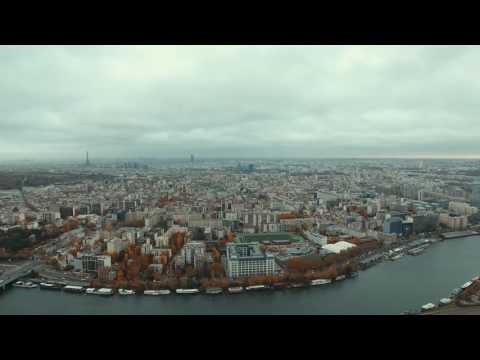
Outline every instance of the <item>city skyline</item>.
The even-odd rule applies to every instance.
[[[193,153],[197,159],[219,158],[286,158],[480,158],[475,134],[480,128],[477,117],[475,96],[478,82],[474,74],[480,55],[479,46],[13,46],[1,46],[0,69],[3,81],[0,87],[2,114],[0,130],[4,135],[0,150],[0,160],[80,159],[81,149],[88,149],[95,158],[186,158]]]

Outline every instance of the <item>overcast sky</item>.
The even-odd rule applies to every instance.
[[[480,156],[480,47],[474,46],[156,46],[0,46],[0,159],[29,158],[84,158],[87,149],[92,157],[189,157],[190,152],[199,157],[309,157],[433,156],[442,157]]]

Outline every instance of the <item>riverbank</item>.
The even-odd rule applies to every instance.
[[[316,287],[323,287],[349,279],[358,277],[358,273],[354,273],[347,276],[342,275],[334,279],[315,279],[308,283],[281,283],[270,285],[265,285],[261,284],[257,285],[241,287],[217,288],[201,288],[183,289],[179,288],[173,289],[150,289],[143,291],[138,291],[128,295],[151,295],[157,292],[163,292],[162,294],[158,293],[158,295],[182,294],[200,294],[207,295],[236,294],[245,292],[272,291]],[[89,294],[88,289],[92,289],[84,284],[61,282],[55,282],[37,278],[27,280],[41,286],[37,289],[44,290],[51,290],[64,291],[72,286],[77,288],[76,294]],[[102,288],[110,290],[109,295],[116,295],[125,296],[119,293],[119,289]],[[95,293],[91,290],[90,294]],[[32,291],[32,289],[27,290]]]
[[[60,291],[12,288],[0,296],[0,314],[7,314],[110,315],[122,314],[141,315],[309,315],[398,315],[407,309],[418,309],[424,304],[436,299],[440,299],[464,282],[478,274],[478,253],[480,253],[480,235],[453,241],[440,241],[419,256],[405,256],[395,261],[384,261],[360,273],[359,277],[326,285],[291,289],[284,291],[257,291],[234,295],[198,296],[118,296],[106,297],[74,294]]]
[[[474,306],[458,306],[455,304],[451,304],[441,307],[437,308],[428,312],[421,314],[424,315],[480,315],[480,305]]]
[[[405,256],[395,261],[384,261],[360,273],[359,277],[326,285],[292,289],[284,291],[268,291],[246,292],[242,294],[218,296],[116,296],[109,297],[80,295],[59,291],[13,288],[0,295],[0,314],[93,315],[113,315],[120,314],[143,315],[309,315],[398,315],[408,309],[419,309],[423,304],[443,298],[454,289],[479,273],[478,258],[480,251],[480,235],[451,241],[441,241],[430,247],[421,256]],[[470,308],[465,310],[458,310],[459,314],[477,309]],[[442,308],[437,310],[447,312],[448,307]]]

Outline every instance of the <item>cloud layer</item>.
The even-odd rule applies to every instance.
[[[0,159],[21,158],[83,158],[84,151],[89,150],[93,157],[188,157],[191,152],[198,157],[305,157],[438,156],[480,156],[480,102],[478,98],[480,87],[480,47],[476,46],[65,46],[0,46]]]

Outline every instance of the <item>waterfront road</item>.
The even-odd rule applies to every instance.
[[[34,270],[38,271],[43,265],[35,261],[30,261],[12,269],[4,272],[0,277],[0,286],[3,287],[8,285],[29,274]]]
[[[454,304],[450,304],[445,306],[440,307],[428,312],[427,312],[422,315],[480,315],[480,306],[463,306],[461,307]]]

